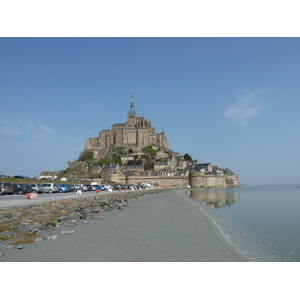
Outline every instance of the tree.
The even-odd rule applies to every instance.
[[[139,159],[136,161],[137,165],[142,165],[143,164],[143,160],[141,159]]]
[[[146,171],[152,169],[154,169],[154,163],[153,159],[149,158],[147,158],[144,162],[144,170]]]
[[[117,164],[122,165],[122,162],[120,154],[117,154],[115,158],[115,163],[119,163]]]
[[[149,156],[150,154],[151,158],[155,158],[157,155],[157,151],[154,149],[149,149]]]
[[[100,160],[100,164],[101,166],[106,165],[110,165],[111,161],[111,158],[110,157],[106,157]]]
[[[79,161],[90,161],[90,162],[94,160],[94,156],[93,151],[89,150],[84,150],[86,151],[81,152],[79,157],[78,160]]]
[[[187,153],[184,155],[184,159],[190,161],[192,161],[192,157],[188,154]]]

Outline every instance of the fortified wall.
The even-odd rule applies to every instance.
[[[191,172],[189,175],[189,183],[192,188],[195,188],[203,186],[214,187],[237,187],[239,186],[239,182],[238,175],[206,175],[200,172]]]
[[[176,187],[181,188],[185,185],[188,184],[189,180],[188,176],[129,176],[125,177],[120,177],[120,181],[121,181],[127,184],[149,183],[151,182],[156,183],[160,186],[167,187]]]
[[[184,186],[188,184],[193,188],[198,188],[202,186],[213,187],[238,187],[238,175],[226,175],[222,176],[218,175],[204,175],[200,172],[192,172],[187,176],[131,176],[121,177],[117,174],[112,174],[111,180],[117,182],[121,182],[125,184],[134,184],[154,182],[161,186],[169,188],[174,187],[182,188]]]

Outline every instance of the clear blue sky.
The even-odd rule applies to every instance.
[[[138,115],[150,119],[158,132],[165,130],[172,150],[189,154],[200,162],[208,162],[219,167],[228,168],[238,173],[243,184],[298,184],[300,141],[300,100],[300,38],[0,38],[0,173],[30,176],[38,176],[43,170],[54,171],[67,169],[67,162],[77,159],[88,137],[96,137],[102,129],[110,129],[113,123],[125,122],[130,105],[131,89],[134,89],[135,109]]]

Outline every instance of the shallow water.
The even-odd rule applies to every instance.
[[[300,261],[300,192],[299,186],[291,185],[275,185],[273,186],[245,186],[238,188],[216,189],[193,189],[186,191],[188,197],[204,204],[208,213],[220,218],[234,228],[243,238],[255,246],[255,248],[263,251],[273,256],[277,261]]]

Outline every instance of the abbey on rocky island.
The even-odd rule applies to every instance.
[[[83,151],[92,151],[95,159],[100,159],[108,155],[110,150],[117,147],[123,147],[128,150],[131,149],[135,152],[140,152],[144,147],[151,146],[164,149],[169,150],[169,143],[164,131],[156,133],[154,128],[149,120],[143,117],[138,117],[135,111],[133,95],[132,95],[130,103],[130,109],[127,115],[127,121],[124,123],[113,124],[110,130],[102,130],[97,137],[88,138]]]

